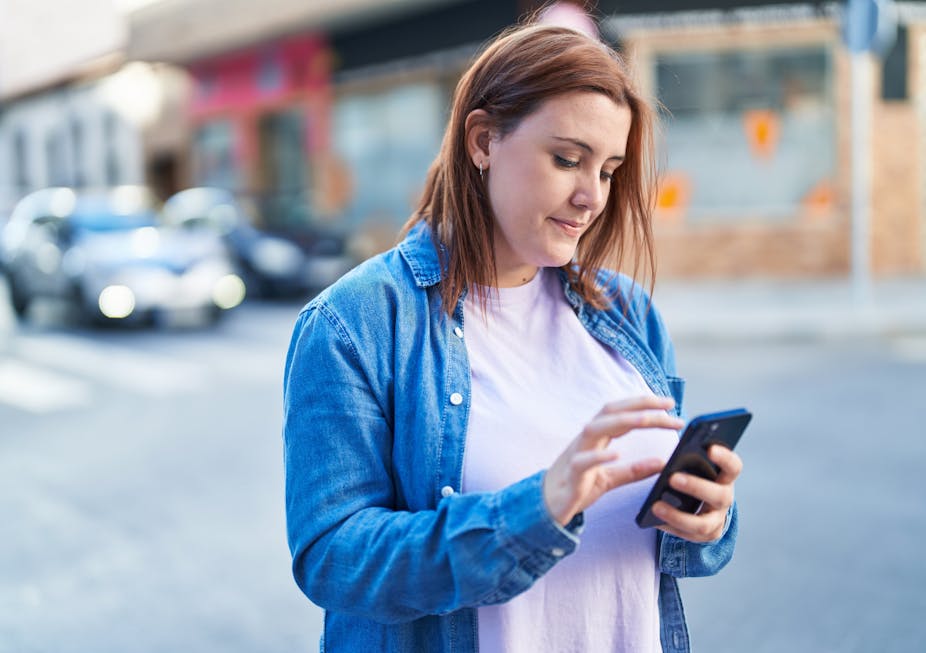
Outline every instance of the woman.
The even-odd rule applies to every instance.
[[[646,294],[630,278],[603,270],[625,252],[650,253],[652,112],[635,90],[617,54],[598,42],[565,28],[527,26],[505,33],[484,51],[459,82],[441,152],[430,170],[422,200],[399,246],[361,265],[309,303],[298,318],[286,365],[284,427],[288,532],[296,582],[309,598],[326,610],[322,651],[685,651],[689,644],[675,578],[714,574],[731,558],[737,526],[732,487],[742,465],[734,453],[715,446],[710,455],[723,472],[716,483],[676,473],[673,486],[705,501],[699,515],[688,515],[660,502],[661,532],[639,529],[632,518],[678,438],[682,380],[675,378],[672,345]]]

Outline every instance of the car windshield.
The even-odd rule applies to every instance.
[[[100,232],[121,231],[156,225],[158,221],[156,212],[150,207],[140,203],[127,204],[109,196],[79,198],[69,219],[75,229],[83,231]]]

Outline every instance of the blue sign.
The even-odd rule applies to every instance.
[[[893,4],[892,0],[848,0],[845,11],[843,29],[843,38],[850,51],[858,53],[868,51],[872,51],[882,55],[889,51],[896,37],[897,22],[896,9]]]

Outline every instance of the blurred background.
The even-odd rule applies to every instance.
[[[303,598],[290,577],[284,527],[280,433],[282,365],[293,321],[302,303],[353,265],[393,244],[439,147],[453,86],[482,43],[545,3],[518,0],[0,0],[0,541],[0,652],[167,651],[304,651],[317,649],[322,612]],[[911,651],[926,647],[926,569],[917,547],[926,531],[924,429],[917,407],[926,386],[926,2],[619,1],[548,2],[544,19],[586,30],[622,50],[647,94],[660,102],[656,299],[676,340],[689,414],[746,405],[756,416],[740,447],[747,469],[738,486],[743,531],[735,560],[718,578],[683,582],[695,651]]]

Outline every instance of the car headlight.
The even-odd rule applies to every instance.
[[[213,301],[218,308],[223,309],[230,309],[241,304],[245,297],[246,291],[245,285],[241,278],[234,274],[227,274],[218,279],[213,287],[212,294]]]
[[[104,288],[101,292],[98,299],[98,305],[101,312],[104,316],[114,319],[120,319],[128,317],[135,310],[135,295],[131,289],[124,285],[111,285]]]
[[[265,237],[258,241],[252,252],[252,264],[257,271],[270,276],[285,276],[298,274],[303,263],[303,255],[301,250],[295,245],[283,239]]]

